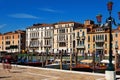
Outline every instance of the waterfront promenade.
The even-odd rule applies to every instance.
[[[2,66],[2,64],[0,64],[0,80],[105,80],[104,77],[105,79],[105,75],[103,74],[92,73],[84,72],[80,72],[72,71],[60,70],[52,69],[42,68],[32,67],[26,66],[28,67],[24,66],[17,66],[19,65],[15,66],[12,66],[12,68],[10,72],[7,72],[9,71],[3,69]]]

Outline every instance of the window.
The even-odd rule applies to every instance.
[[[93,48],[95,48],[95,44],[93,44]]]
[[[75,39],[75,33],[73,33],[73,39]]]
[[[84,31],[82,32],[82,36],[85,36]]]
[[[107,41],[107,35],[105,35],[105,41]]]
[[[60,42],[59,45],[59,47],[65,47],[66,45],[66,43],[64,42]]]
[[[107,48],[107,44],[105,44],[105,48]]]
[[[118,33],[115,33],[115,37],[118,37]]]
[[[79,36],[79,32],[77,32],[77,36]]]
[[[90,49],[90,44],[88,44],[88,49]]]
[[[65,29],[59,29],[59,33],[65,33]]]
[[[41,37],[43,37],[43,32],[41,32]]]
[[[6,45],[10,45],[10,41],[6,41]]]
[[[13,38],[14,40],[14,36],[13,34]]]

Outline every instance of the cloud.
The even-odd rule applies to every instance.
[[[29,14],[23,13],[15,13],[17,14],[13,14],[7,15],[14,18],[29,18],[33,19],[37,19],[40,18]]]
[[[47,8],[39,8],[40,10],[48,12],[57,13],[61,13],[63,12],[58,10]]]
[[[0,29],[6,26],[8,24],[1,24],[0,27]]]

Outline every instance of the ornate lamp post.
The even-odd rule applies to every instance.
[[[114,24],[116,26],[115,20],[114,19],[111,15],[112,11],[113,1],[112,3],[111,1],[107,3],[108,13],[109,11],[109,16],[106,20],[106,23],[108,23],[107,27],[109,27],[109,62],[107,70],[106,69],[105,74],[106,80],[115,80],[115,72],[114,65],[112,63],[112,24]],[[97,16],[96,16],[98,23],[101,23],[101,17],[103,16],[99,15]],[[118,12],[119,16],[119,20],[120,18],[120,12]]]
[[[99,23],[99,27],[100,26],[102,19],[102,15],[100,14],[99,13],[96,17],[97,21]]]
[[[118,12],[118,15],[120,21],[120,12]]]
[[[118,65],[118,45],[116,43],[115,48],[116,51],[115,56],[115,71],[117,71]]]

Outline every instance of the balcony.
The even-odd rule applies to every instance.
[[[31,40],[38,40],[38,37],[32,37]]]
[[[30,45],[30,48],[38,48],[40,46],[38,45]]]
[[[104,49],[104,47],[102,46],[96,46],[96,49]]]
[[[53,37],[50,36],[44,36],[44,39],[49,39]]]
[[[48,47],[46,48],[51,47],[52,47],[52,45],[48,44],[50,45],[44,45],[44,47]]]
[[[85,40],[85,36],[81,36],[80,38],[81,40]]]
[[[76,48],[79,48],[84,49],[85,47],[85,45],[77,45]]]
[[[101,39],[103,40],[95,40],[95,42],[105,42],[105,40]]]
[[[67,40],[58,40],[58,42],[67,42]]]
[[[76,39],[80,39],[80,36],[76,36]]]

